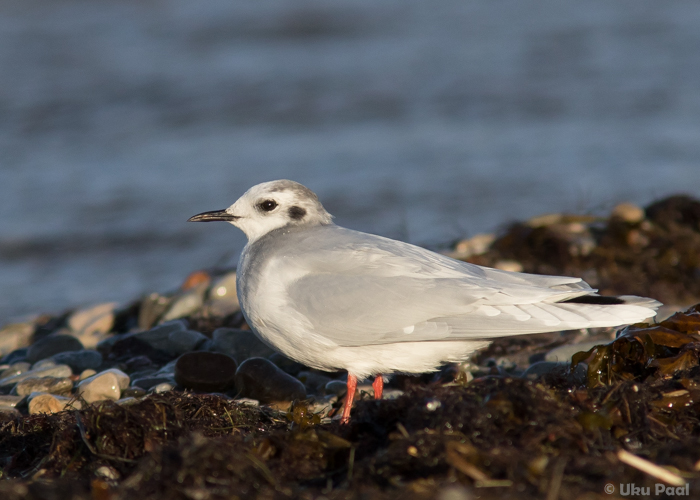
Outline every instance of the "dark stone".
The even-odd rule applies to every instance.
[[[168,337],[168,344],[167,351],[173,354],[178,355],[197,350],[206,342],[210,339],[198,331],[190,330],[179,330],[170,333]]]
[[[38,319],[37,322],[32,341],[34,343],[50,335],[54,332],[67,325],[67,319],[72,313],[72,311],[67,311],[60,316],[50,317],[43,316]]]
[[[213,340],[211,348],[211,351],[226,354],[234,358],[239,364],[249,358],[256,357],[267,357],[276,352],[259,340],[257,336],[252,332],[248,330],[242,330],[230,328],[219,328],[214,331],[212,336]]]
[[[139,355],[146,356],[154,363],[158,365],[164,364],[172,360],[174,356],[162,350],[153,347],[148,343],[134,336],[126,335],[112,346],[108,358],[115,361],[125,361]]]
[[[302,364],[291,359],[280,353],[276,352],[269,356],[268,359],[285,372],[295,377],[300,371],[307,370],[309,368]]]
[[[140,387],[136,386],[132,386],[122,391],[121,397],[124,398],[128,397],[132,397],[137,398],[145,396],[147,394],[146,390]]]
[[[157,375],[153,374],[152,376],[148,376],[136,378],[134,377],[132,380],[132,384],[133,386],[141,388],[145,390],[149,390],[158,385],[162,383],[170,383],[174,385],[175,381],[172,376],[164,375]]]
[[[675,195],[653,203],[646,208],[646,214],[649,219],[658,225],[667,229],[675,229],[674,226],[684,226],[689,227],[697,231],[700,230],[700,201],[685,195]]]
[[[84,350],[80,351],[70,351],[62,352],[51,357],[52,360],[59,364],[65,364],[71,367],[74,373],[78,374],[87,369],[98,369],[102,364],[103,359],[101,354],[94,350]]]
[[[564,373],[568,370],[568,363],[563,363],[547,361],[542,361],[532,365],[523,373],[522,378],[530,380],[535,380],[547,374],[557,371]]]
[[[47,336],[31,345],[27,353],[27,361],[34,363],[40,360],[52,357],[54,355],[62,352],[83,350],[83,345],[77,338],[70,335],[60,334]]]
[[[588,365],[585,363],[579,363],[576,367],[567,374],[567,380],[568,382],[578,386],[586,385],[588,370]]]
[[[26,348],[20,348],[13,351],[7,354],[2,360],[2,364],[9,364],[11,365],[18,362],[24,361],[27,359],[27,355],[29,348],[25,347]]]
[[[177,320],[173,320],[157,326],[147,331],[132,334],[137,338],[145,342],[156,349],[168,352],[170,351],[170,336],[173,332],[182,331],[187,329],[187,324],[185,321]]]
[[[317,394],[323,394],[326,384],[332,380],[330,377],[314,371],[301,371],[296,376],[306,387],[310,393]]]
[[[273,363],[267,359],[261,358],[250,358],[241,364],[236,373],[235,380],[236,388],[241,396],[257,400],[264,404],[271,403],[286,403],[296,400],[306,399],[306,389],[303,383],[280,369]]]
[[[125,361],[124,365],[127,372],[134,372],[139,371],[150,370],[155,371],[156,365],[146,356],[142,355],[138,355],[131,358]]]
[[[183,387],[205,392],[221,391],[233,386],[237,365],[234,359],[226,354],[198,351],[184,354],[178,359],[175,365],[175,381]]]

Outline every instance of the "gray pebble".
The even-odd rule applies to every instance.
[[[156,370],[151,369],[149,370],[143,370],[131,373],[130,376],[131,381],[131,385],[135,385],[134,384],[137,379],[147,378],[150,378],[159,375],[156,375]]]
[[[177,356],[181,355],[185,353],[197,350],[203,343],[209,340],[206,336],[199,332],[192,330],[179,330],[170,333],[168,337],[168,345],[167,352]]]
[[[566,363],[561,363],[546,361],[542,361],[532,365],[523,373],[522,378],[530,380],[535,380],[546,374],[554,372],[555,370],[559,370],[563,373],[568,372],[569,365]]]
[[[58,353],[68,351],[75,351],[82,350],[83,346],[79,340],[71,335],[59,334],[54,334],[43,338],[30,346],[27,355],[27,361],[33,363],[50,357]]]
[[[33,370],[37,370],[46,368],[56,366],[57,364],[53,359],[49,358],[45,359],[43,359],[38,361],[32,365],[31,369]]]
[[[0,329],[0,356],[13,352],[17,349],[25,346],[29,344],[35,328],[34,323],[15,323],[13,324],[9,324]]]
[[[85,347],[91,349],[95,348],[98,342],[106,338],[114,323],[116,303],[103,303],[79,310],[73,313],[68,320],[68,325],[76,337],[79,338]]]
[[[0,373],[0,380],[11,376],[18,375],[22,373],[29,371],[31,367],[30,363],[22,361],[24,362],[18,362],[14,363]]]
[[[387,400],[391,400],[396,399],[404,395],[404,391],[397,389],[388,388],[383,391],[382,399]]]
[[[442,488],[437,494],[436,500],[471,500],[475,497],[473,493],[468,489],[463,486],[459,485],[453,485]]]
[[[123,397],[116,401],[116,405],[117,404],[121,406],[127,406],[135,403],[139,401],[136,398],[132,397]]]
[[[236,273],[232,272],[225,275],[216,280],[210,288],[207,304],[209,313],[218,316],[226,316],[237,312],[240,308],[236,290]]]
[[[327,395],[334,395],[340,397],[346,394],[347,390],[347,386],[346,382],[339,380],[332,380],[326,384],[324,390]]]
[[[12,395],[0,395],[0,406],[15,408],[24,398],[24,396]]]
[[[103,478],[110,481],[115,481],[119,479],[120,475],[118,471],[111,467],[103,465],[96,469],[95,475]]]
[[[72,375],[72,371],[68,365],[56,365],[37,370],[33,370],[17,375],[5,378],[0,381],[0,387],[13,386],[22,381],[29,378],[40,377],[69,377]]]
[[[171,333],[178,331],[183,331],[187,329],[187,323],[181,320],[173,320],[175,321],[166,322],[147,331],[132,334],[137,338],[145,342],[156,349],[162,350],[167,352],[170,344],[169,338]]]
[[[129,387],[130,383],[130,378],[127,374],[120,370],[116,368],[110,368],[112,369],[105,370],[97,374],[100,375],[108,373],[114,374],[117,378],[118,383],[120,390],[124,390]]]
[[[108,372],[103,372],[80,382],[77,387],[77,394],[89,403],[105,400],[111,400],[115,401],[121,398],[121,390],[119,385],[119,381],[116,374]]]
[[[138,323],[138,327],[142,329],[147,329],[153,326],[157,320],[165,311],[173,300],[173,298],[157,294],[158,293],[152,293],[142,300],[139,308]]]
[[[239,367],[236,373],[235,380],[236,387],[241,396],[257,400],[264,404],[275,403],[279,405],[288,405],[292,400],[306,399],[306,389],[303,383],[280,369],[267,359],[261,358],[250,358],[243,362]]]
[[[333,404],[339,399],[335,396],[330,396],[322,399],[318,399],[313,402],[309,408],[312,414],[319,414],[323,418],[327,417],[328,413],[333,409]]]
[[[12,393],[21,396],[27,396],[34,392],[40,392],[63,395],[70,393],[73,387],[73,381],[68,377],[48,377],[29,378],[20,382],[13,388]]]
[[[160,375],[174,375],[175,371],[175,367],[177,363],[177,359],[169,362],[156,371],[155,374]]]
[[[211,351],[226,354],[235,359],[238,364],[249,358],[258,357],[267,357],[275,352],[256,337],[257,336],[251,331],[228,328],[219,328],[213,332],[212,338],[213,340]]]
[[[610,341],[602,340],[590,340],[576,344],[566,344],[556,347],[545,354],[544,361],[570,363],[573,355],[579,352],[584,352],[589,350],[594,346],[607,344]]]
[[[195,312],[202,307],[204,300],[204,295],[208,286],[203,283],[187,291],[182,293],[173,300],[166,311],[161,317],[159,321],[162,323],[188,316]]]
[[[261,404],[258,400],[254,399],[241,397],[236,400],[237,403],[244,406],[257,407]]]
[[[74,373],[80,373],[88,369],[97,369],[102,365],[103,359],[102,354],[95,350],[83,350],[79,351],[70,351],[64,352],[54,355],[51,359],[58,364],[65,364],[71,367]]]
[[[159,384],[154,387],[153,387],[151,392],[158,394],[171,391],[174,387],[174,384],[164,382],[160,384]]]

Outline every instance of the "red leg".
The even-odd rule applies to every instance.
[[[357,386],[357,378],[354,376],[348,373],[347,384],[347,392],[343,409],[341,420],[341,424],[348,424],[350,420],[350,413],[352,406]]]
[[[374,399],[377,400],[382,398],[383,388],[383,378],[381,374],[377,374],[372,384],[372,385],[374,389]]]

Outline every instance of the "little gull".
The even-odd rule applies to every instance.
[[[579,278],[537,275],[498,270],[459,261],[414,245],[337,226],[312,191],[297,182],[280,180],[255,185],[226,210],[204,212],[188,219],[193,222],[227,221],[243,231],[248,239],[237,268],[237,294],[246,321],[262,341],[300,363],[324,371],[347,370],[347,392],[341,422],[348,423],[358,380],[374,374],[375,399],[381,399],[384,373],[422,373],[436,370],[442,363],[460,361],[498,337],[594,327],[609,327],[643,321],[655,315],[660,303],[652,299],[631,296],[603,297]]]

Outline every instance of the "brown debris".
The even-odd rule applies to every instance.
[[[700,300],[700,201],[687,196],[673,196],[654,203],[646,208],[644,219],[612,217],[608,219],[563,215],[540,217],[527,222],[513,224],[493,243],[487,252],[467,258],[471,262],[492,267],[502,261],[515,261],[521,264],[525,272],[533,273],[582,277],[604,295],[636,295],[655,298],[666,304],[691,305]]]

